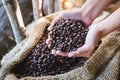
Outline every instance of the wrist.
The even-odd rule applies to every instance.
[[[104,33],[105,32],[104,28],[104,24],[103,24],[100,22],[96,24],[96,27],[100,38],[101,38],[105,36]]]
[[[80,12],[82,16],[82,20],[86,23],[87,26],[91,25],[92,21],[93,23],[93,18],[89,15],[91,14],[84,9],[82,8],[81,7]]]
[[[99,24],[93,24],[89,27],[89,31],[86,39],[86,43],[88,43],[94,46],[97,45],[97,44],[103,36],[102,34],[103,30],[102,32],[99,28]]]
[[[101,14],[104,9],[110,4],[112,0],[100,0],[102,1],[96,0],[93,2],[93,0],[87,0],[83,6],[82,5],[81,10],[83,14],[83,16],[87,16],[88,20],[89,19],[92,23],[96,17],[100,15],[98,14]]]

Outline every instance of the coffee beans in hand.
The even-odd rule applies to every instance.
[[[86,37],[87,34],[89,29],[88,28],[83,21],[79,20],[66,19],[62,19],[64,20],[61,20],[54,25],[51,32],[53,33],[51,33],[52,35],[52,40],[50,46],[51,49],[59,50],[63,52],[68,52],[75,51],[75,50],[83,45],[84,45]]]

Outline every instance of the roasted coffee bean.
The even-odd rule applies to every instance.
[[[89,29],[88,28],[84,23],[85,22],[80,21],[80,20],[64,19],[62,20],[61,20],[54,25],[52,31],[53,41],[52,39],[50,46],[51,44],[50,49],[54,49],[59,50],[64,52],[68,52],[73,51],[75,50],[83,45],[84,45],[86,36],[87,34]]]

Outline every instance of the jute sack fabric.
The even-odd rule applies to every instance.
[[[120,0],[113,0],[113,1],[106,9],[106,11],[109,11],[111,13],[115,11],[116,9],[120,8]]]
[[[97,79],[104,80],[117,80],[118,78],[120,59],[120,30],[117,30],[115,31],[107,36],[107,37],[102,40],[102,43],[98,49],[92,56],[85,64],[83,67],[77,68],[67,73],[59,75],[52,76],[38,77],[26,77],[19,80],[93,80]],[[11,69],[17,64],[18,64],[27,56],[37,43],[40,39],[44,33],[45,28],[47,28],[47,27],[50,23],[59,13],[54,13],[56,14],[49,15],[34,22],[29,25],[28,24],[28,28],[26,32],[27,37],[18,45],[17,45],[8,53],[4,56],[1,62],[0,75],[0,80],[18,80],[14,74],[15,73],[11,73]],[[104,14],[102,15],[96,20],[97,22],[105,18],[106,13],[102,13]]]
[[[20,79],[21,80],[119,80],[120,62],[120,29],[118,30],[117,30],[108,35],[106,38],[104,38],[102,43],[98,49],[93,55],[85,64],[83,67],[77,68],[67,73],[59,75],[53,76],[37,77],[38,78],[34,77],[28,77]]]

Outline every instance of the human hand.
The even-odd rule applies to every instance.
[[[75,51],[74,51],[67,53],[59,51],[52,50],[52,54],[57,55],[65,56],[70,57],[88,57],[88,59],[91,55],[91,54],[94,50],[97,44],[100,40],[102,36],[101,35],[99,28],[99,25],[98,24],[94,24],[90,26],[89,29],[88,33],[86,37],[85,44],[83,46],[79,48]]]
[[[120,14],[120,9],[117,9],[117,10],[105,19],[102,21],[95,24],[91,24],[93,25],[89,26],[89,30],[87,35],[86,37],[85,44],[81,47],[79,48],[75,51],[67,53],[65,53],[58,51],[52,51],[54,52],[53,54],[61,55],[63,56],[74,57],[72,56],[77,57],[90,57],[92,52],[93,52],[96,46],[102,37],[117,29],[118,29],[120,28],[119,24],[120,26],[120,21],[118,20],[120,17],[119,12]]]
[[[63,19],[70,19],[81,20],[82,21],[88,26],[92,23],[92,19],[91,21],[87,14],[84,14],[84,11],[81,9],[70,9],[72,10],[67,10],[63,11],[60,15],[53,20],[51,24],[48,28],[48,31],[51,31],[54,24]]]
[[[61,13],[58,17],[53,20],[51,24],[48,28],[48,29],[50,32],[48,34],[48,40],[47,38],[46,42],[48,45],[49,46],[52,39],[51,31],[54,24],[59,21],[63,19],[72,19],[81,20],[88,26],[92,23],[92,19],[91,21],[89,17],[86,17],[88,16],[83,13],[84,11],[81,9],[75,9],[73,10],[67,10]]]

